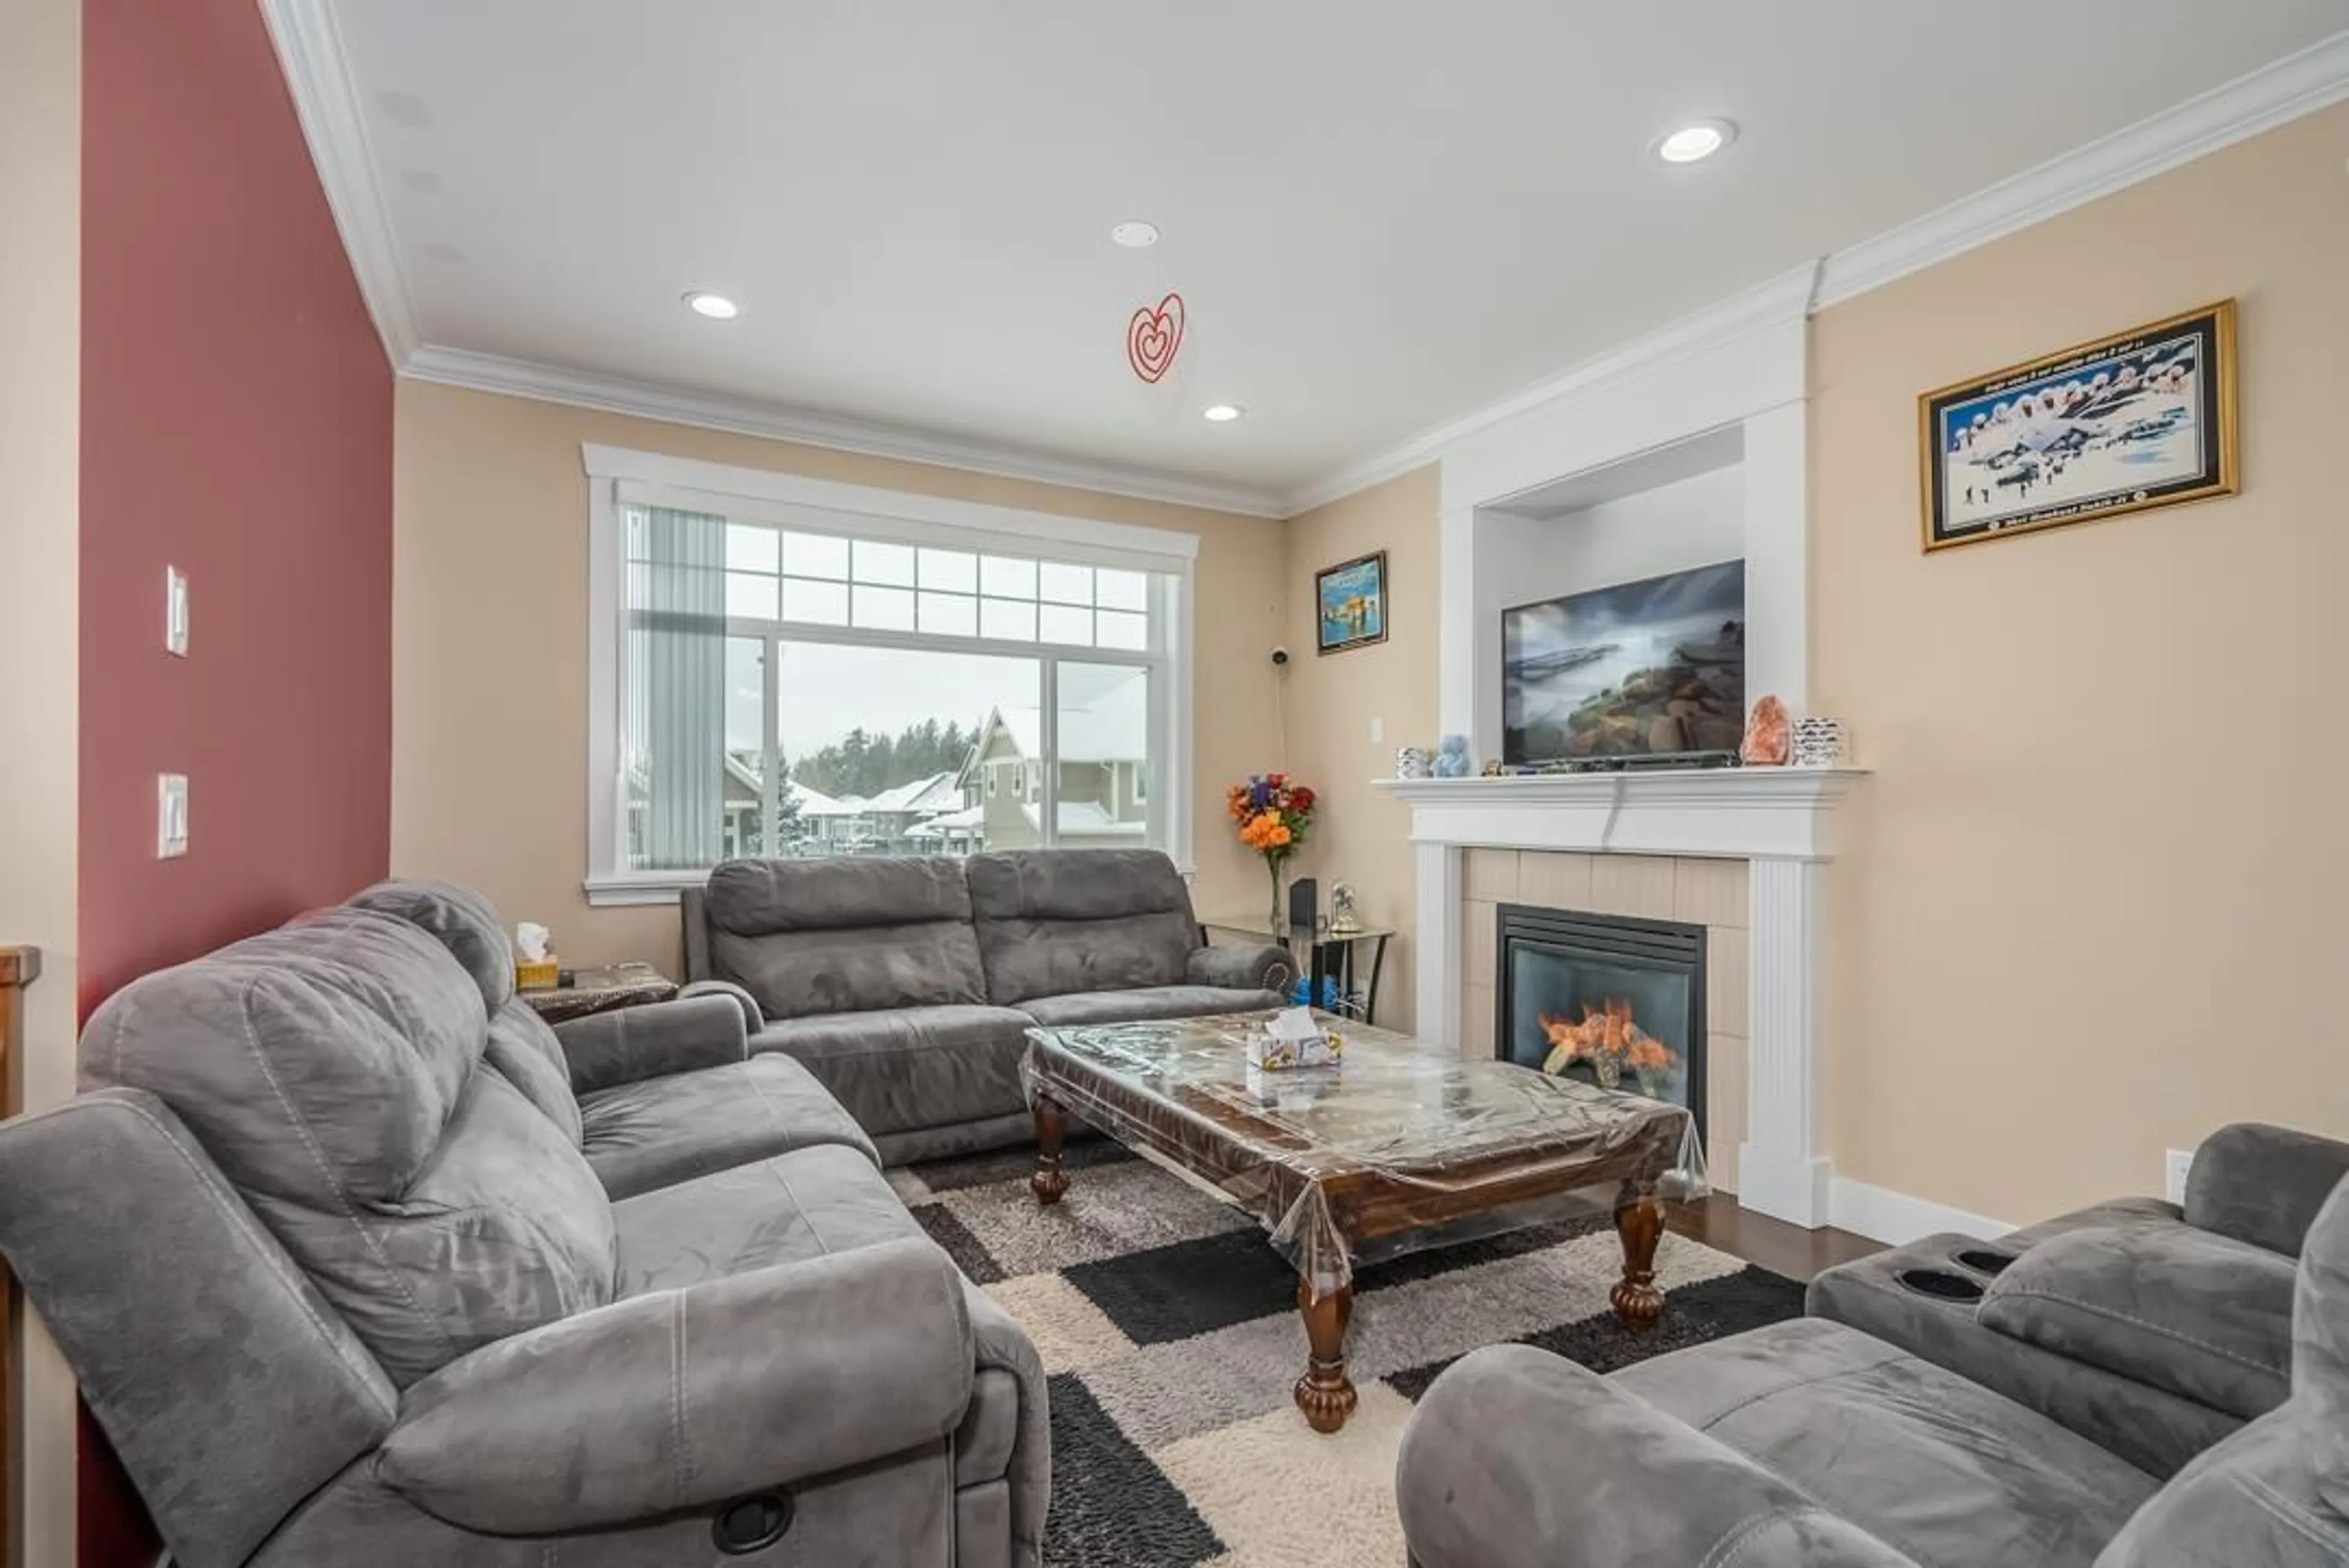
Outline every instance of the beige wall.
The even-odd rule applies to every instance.
[[[554,926],[564,959],[585,964],[638,956],[675,964],[678,925],[673,906],[589,909],[582,895],[586,839],[587,490],[579,447],[589,442],[1200,535],[1196,581],[1195,844],[1201,908],[1255,907],[1257,870],[1221,826],[1223,785],[1268,766],[1276,744],[1273,686],[1264,676],[1269,647],[1281,634],[1284,529],[1277,522],[703,430],[539,402],[401,381],[396,412],[393,865],[398,872],[449,876],[482,887],[509,919],[532,918]]]
[[[2349,593],[2349,489],[2342,481],[2349,351],[2349,106],[2325,111],[1820,314],[1814,323],[1811,441],[1815,707],[1848,717],[1876,774],[1833,882],[1826,1123],[1837,1173],[1990,1215],[2025,1221],[2106,1192],[2161,1190],[2164,1148],[2188,1148],[2224,1120],[2255,1116],[2349,1137],[2337,974],[2349,872],[2341,644]],[[1921,556],[1918,549],[1917,393],[2229,295],[2240,299],[2244,490],[2240,496]]]
[[[0,14],[0,943],[42,947],[45,974],[26,993],[30,1019],[20,1086],[26,1107],[37,1109],[65,1099],[73,1090],[76,985],[80,134],[80,0],[13,0]],[[24,1429],[11,1450],[21,1457],[23,1561],[46,1566],[74,1562],[75,1414],[72,1377],[44,1332],[28,1319],[23,1331]]]
[[[1432,465],[1301,515],[1287,525],[1287,645],[1293,655],[1281,686],[1286,731],[1285,765],[1323,798],[1313,838],[1294,870],[1320,879],[1325,904],[1330,882],[1344,880],[1357,888],[1365,922],[1400,930],[1386,954],[1377,1021],[1406,1030],[1414,1024],[1413,918],[1415,881],[1407,809],[1369,786],[1371,779],[1392,777],[1395,749],[1405,743],[1433,747],[1437,739],[1438,471]],[[1326,655],[1316,655],[1313,573],[1381,548],[1388,552],[1389,635],[1385,643]],[[1384,739],[1369,739],[1373,717],[1383,721]]]

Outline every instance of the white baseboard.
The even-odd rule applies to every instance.
[[[1830,1191],[1831,1222],[1837,1228],[1891,1245],[1902,1245],[1933,1233],[1956,1233],[1989,1240],[2020,1228],[2016,1225],[1839,1175],[1833,1179]]]

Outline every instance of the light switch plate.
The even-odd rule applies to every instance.
[[[187,575],[175,566],[167,566],[166,600],[166,651],[175,656],[187,657],[189,650],[189,624],[190,611]]]
[[[2166,1168],[2167,1173],[2166,1194],[2169,1202],[2184,1203],[2188,1180],[2194,1156],[2191,1150],[2170,1150],[2167,1151]]]
[[[1373,715],[1369,717],[1369,738],[1371,745],[1383,743],[1384,734],[1383,716]]]
[[[158,858],[162,860],[186,855],[189,842],[188,779],[184,774],[162,774],[159,776]]]

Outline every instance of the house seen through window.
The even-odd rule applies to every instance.
[[[624,873],[697,871],[730,857],[946,853],[1017,847],[1164,845],[1163,826],[1143,781],[1171,742],[1164,708],[1173,575],[1002,552],[808,531],[704,511],[628,503],[619,509],[623,561],[617,868]]]

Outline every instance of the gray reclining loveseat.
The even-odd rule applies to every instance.
[[[1170,859],[1154,850],[1043,850],[946,858],[853,858],[728,861],[682,898],[688,995],[723,991],[744,1007],[752,1053],[777,1052],[798,1059],[857,1119],[890,1164],[1012,1144],[1033,1135],[1019,1071],[1029,1027],[1210,1015],[1278,1006],[1292,967],[1279,945],[1203,946],[1186,885]]]
[[[1536,1348],[1515,1346],[1476,1351],[1438,1377],[1406,1427],[1397,1476],[1402,1521],[1416,1568],[2338,1568],[2349,1560],[2349,1181],[2343,1182],[2308,1229],[2296,1271],[2288,1398],[2198,1456],[2166,1483],[2070,1429],[1959,1375],[1841,1324],[1808,1317],[1660,1357],[1604,1377]]]
[[[2158,1478],[2171,1475],[2206,1449],[2284,1402],[2290,1388],[2295,1269],[2309,1226],[2336,1183],[2349,1174],[2349,1144],[2282,1128],[2241,1123],[2217,1131],[2196,1150],[2182,1205],[2146,1197],[2115,1199],[1987,1242],[1941,1233],[1822,1273],[1809,1287],[1808,1311],[1865,1331],[2039,1411]]]
[[[746,1057],[741,1013],[730,1000],[674,1003],[548,1028],[511,999],[511,960],[494,913],[457,889],[389,883],[338,908],[133,983],[96,1011],[81,1041],[82,1093],[63,1107],[0,1126],[0,1245],[64,1351],[181,1568],[657,1568],[731,1561],[761,1568],[1035,1568],[1050,1486],[1045,1383],[1031,1344],[929,1241],[883,1180],[870,1140],[794,1061]]]

